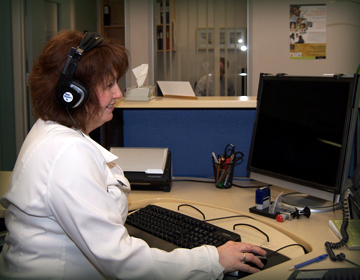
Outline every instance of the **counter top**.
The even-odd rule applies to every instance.
[[[174,208],[183,203],[195,205],[203,210],[207,218],[221,217],[229,213],[252,216],[259,227],[264,227],[270,238],[270,242],[266,242],[263,236],[258,234],[247,227],[235,229],[241,236],[243,242],[248,242],[274,250],[278,249],[281,243],[289,244],[285,239],[289,239],[304,246],[310,252],[306,255],[297,247],[293,247],[291,254],[295,255],[291,260],[249,276],[245,279],[269,279],[286,280],[291,274],[290,267],[326,253],[325,241],[338,242],[339,240],[328,225],[329,219],[342,219],[342,210],[337,210],[333,212],[317,213],[312,213],[309,218],[302,216],[298,219],[285,221],[281,223],[273,219],[250,213],[249,208],[255,205],[255,188],[244,188],[234,187],[227,189],[219,189],[215,187],[213,182],[196,182],[197,178],[186,178],[176,177],[170,192],[154,191],[132,191],[128,199],[130,211],[145,206],[151,203],[168,206]],[[326,260],[306,266],[302,269],[351,268],[355,267],[347,262],[332,262],[328,257]],[[340,249],[334,250],[335,254],[344,253],[348,259],[360,265],[360,251],[349,250],[344,247]],[[0,195],[4,194],[8,186],[11,172],[0,171]],[[214,223],[219,226],[226,228],[238,222],[252,223],[252,219],[245,220],[222,220]],[[273,200],[282,192],[290,192],[277,187],[271,187],[271,195]],[[196,216],[190,207],[180,208],[184,214]],[[0,217],[4,217],[5,209],[0,206]],[[286,250],[279,252],[286,255]]]
[[[156,97],[152,100],[148,101],[126,101],[122,98],[118,100],[115,105],[115,108],[128,109],[146,109],[159,108],[163,109],[174,108],[180,108],[184,109],[191,108],[197,108],[201,109],[212,108],[216,109],[217,108],[250,108],[254,109],[257,105],[257,96],[231,96],[227,97],[217,96],[210,96],[208,97],[199,97],[196,99],[189,98],[169,97]]]
[[[273,219],[250,213],[249,208],[255,206],[255,194],[256,188],[243,188],[233,187],[229,189],[219,189],[214,186],[214,183],[197,183],[185,180],[183,181],[174,181],[171,192],[151,191],[132,191],[129,196],[129,209],[136,209],[151,203],[155,203],[161,205],[161,203],[185,203],[203,206],[213,206],[220,216],[222,210],[226,210],[234,213],[248,215],[253,217],[260,222],[275,229],[305,247],[309,252],[307,255],[303,254],[288,261],[255,274],[246,277],[246,279],[263,280],[267,279],[286,280],[292,272],[288,269],[295,265],[316,257],[327,253],[324,245],[327,240],[336,243],[339,239],[330,228],[328,224],[330,219],[342,219],[342,210],[337,210],[334,212],[314,213],[308,218],[303,216],[298,219],[292,220],[287,220],[281,223]],[[352,268],[355,267],[346,261],[340,262],[332,262],[328,257],[326,260],[303,267],[302,269]],[[274,250],[276,246],[272,242],[266,243],[256,243],[255,234],[251,235],[246,229],[235,229],[242,237],[242,241],[251,243]],[[346,258],[360,265],[360,251],[353,250],[349,250],[344,247],[333,251],[336,255],[342,252],[346,255]],[[271,196],[273,201],[281,192],[288,193],[289,191],[282,188],[271,186]],[[285,254],[285,250],[278,252]],[[226,224],[220,224],[221,227]]]

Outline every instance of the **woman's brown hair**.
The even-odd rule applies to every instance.
[[[77,47],[83,37],[83,33],[76,31],[62,31],[48,41],[39,57],[39,59],[35,62],[29,77],[30,93],[34,117],[57,122],[58,123],[68,127],[73,127],[74,125],[64,106],[57,101],[55,92],[60,76],[65,64],[69,50],[73,47]],[[72,117],[79,128],[84,131],[86,130],[86,124],[88,119],[93,117],[99,112],[99,103],[95,88],[100,85],[105,87],[106,83],[110,81],[117,80],[127,72],[128,68],[128,53],[125,48],[115,41],[105,39],[102,43],[94,48],[86,52],[78,63],[74,78],[82,83],[87,89],[89,93],[89,97],[85,104],[78,109],[74,110],[69,109]]]

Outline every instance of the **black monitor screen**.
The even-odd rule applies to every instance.
[[[259,87],[257,111],[248,166],[249,170],[308,186],[335,193],[339,193],[345,169],[345,164],[349,159],[349,152],[351,153],[349,137],[353,137],[354,124],[355,78],[313,77],[278,77],[261,75]]]

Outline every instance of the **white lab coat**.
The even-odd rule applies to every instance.
[[[120,167],[111,163],[116,157],[89,138],[74,130],[55,123],[37,120],[24,142],[11,177],[8,192],[1,198],[0,203],[7,209],[5,219],[9,232],[0,259],[0,279],[8,278],[13,279],[24,277],[36,279],[102,279],[106,278],[129,279],[215,279],[222,276],[223,267],[218,262],[219,257],[216,248],[211,246],[204,246],[191,250],[177,249],[170,253],[149,247],[143,240],[129,236],[124,225],[128,210],[127,195],[131,188]]]

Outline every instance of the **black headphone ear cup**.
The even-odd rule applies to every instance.
[[[71,84],[70,86],[76,91],[76,98],[73,99],[76,99],[75,104],[72,108],[75,109],[80,108],[87,100],[89,96],[88,91],[84,84],[83,84],[79,81],[74,79]]]
[[[86,101],[88,98],[88,91],[84,85],[79,81],[74,79],[70,84],[69,86],[61,85],[61,91],[57,92],[56,96],[59,102],[68,108],[77,109],[81,107]]]
[[[355,168],[352,180],[354,188],[356,191],[359,187],[360,185],[360,165],[359,165]]]

